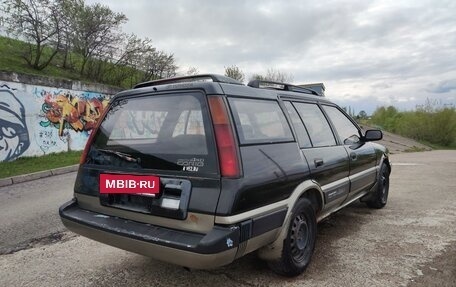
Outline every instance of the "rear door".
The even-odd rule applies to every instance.
[[[186,219],[188,212],[214,214],[220,190],[220,179],[214,141],[206,97],[203,92],[188,92],[147,95],[120,98],[114,101],[100,126],[90,147],[86,161],[81,167],[75,187],[75,193],[87,195],[91,197],[80,197],[93,209],[99,208],[104,211],[118,209],[127,217],[129,213],[143,214],[144,222],[149,215],[182,220]],[[142,180],[147,180],[149,175],[158,178],[158,190],[156,194],[144,192],[139,188]],[[117,192],[120,184],[124,192]],[[135,185],[134,180],[138,181]]]
[[[239,180],[226,180],[222,182],[223,189],[219,203],[218,210],[219,214],[228,214],[244,212],[250,210],[288,198],[293,190],[308,173],[307,165],[295,141],[289,124],[284,113],[277,100],[252,98],[240,98],[232,96],[228,100],[233,118],[240,146],[240,153],[243,169],[243,177]]]
[[[329,208],[340,205],[346,198],[349,192],[349,182],[348,178],[349,172],[349,162],[347,152],[343,146],[338,145],[335,137],[328,122],[320,108],[316,103],[296,102],[285,101],[285,105],[287,109],[297,135],[299,144],[304,155],[308,162],[312,179],[321,185],[324,195],[326,208]]]

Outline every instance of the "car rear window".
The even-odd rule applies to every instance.
[[[288,123],[282,110],[276,101],[230,98],[229,102],[234,114],[234,118],[241,145],[242,144],[273,143],[290,141],[294,140]]]
[[[123,99],[114,102],[102,123],[92,145],[94,151],[99,153],[94,155],[112,158],[105,163],[116,165],[116,161],[134,163],[143,168],[181,170],[190,172],[209,171],[215,171],[215,163],[213,147],[213,140],[211,135],[207,107],[202,94],[174,94],[147,96]]]

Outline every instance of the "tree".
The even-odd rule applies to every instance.
[[[230,77],[241,82],[245,81],[245,77],[244,73],[240,70],[240,68],[235,65],[230,66],[226,67],[225,68],[225,76]]]
[[[28,50],[24,53],[23,57],[27,64],[33,68],[39,70],[46,68],[57,54],[61,38],[61,30],[60,15],[58,7],[55,1],[49,0],[6,0],[1,3],[4,5],[2,9],[6,15],[6,23],[9,32],[16,36],[24,37],[28,46]]]
[[[118,85],[128,79],[130,80],[130,86],[140,81],[140,69],[143,68],[143,63],[148,54],[155,52],[155,48],[151,45],[151,40],[147,38],[141,39],[133,34],[128,35],[124,34],[121,45],[117,48],[112,60],[111,59],[110,65],[106,65],[107,67],[105,72],[107,78],[103,80],[110,84]]]
[[[380,107],[376,109],[372,115],[372,122],[377,125],[378,125],[387,130],[394,132],[396,132],[397,123],[400,119],[401,115],[396,108],[392,106],[388,106],[387,108],[383,107]]]
[[[162,51],[158,51],[154,50],[154,51],[148,53],[143,59],[142,66],[141,64],[140,70],[144,72],[142,81],[146,81],[164,78],[175,77],[178,66],[175,63],[175,59],[173,54],[168,54]]]
[[[86,6],[82,1],[75,1],[73,8],[74,12],[72,16],[71,26],[73,33],[73,37],[72,41],[73,47],[73,51],[81,56],[82,60],[80,70],[80,75],[84,74],[87,62],[91,59],[95,61],[91,64],[96,64],[98,60],[107,60],[112,58],[117,46],[122,40],[122,35],[120,32],[120,26],[127,21],[127,17],[122,13],[113,12],[110,8],[97,3],[92,5]]]
[[[251,80],[257,80],[270,81],[284,83],[289,83],[293,81],[293,75],[277,70],[273,68],[269,68],[265,76],[260,74],[253,74],[250,79]]]
[[[61,23],[60,28],[61,39],[60,44],[58,48],[59,53],[62,57],[61,67],[65,69],[70,69],[74,68],[74,64],[71,58],[71,52],[73,48],[74,34],[74,30],[77,26],[72,22],[75,21],[74,16],[84,4],[84,0],[56,0],[58,4],[59,15]]]
[[[283,72],[279,70],[271,68],[270,67],[267,71],[265,78],[270,81],[272,81],[284,83],[289,83],[293,81],[293,75],[288,73]]]
[[[367,113],[363,110],[361,110],[358,115],[358,118],[361,119],[367,119],[368,117]]]
[[[421,141],[425,141],[431,143],[443,146],[456,146],[456,108],[441,108],[433,106],[427,101],[424,105],[420,106],[414,111],[399,111],[393,106],[377,108],[372,115],[372,123],[381,127],[386,130]]]
[[[186,73],[186,75],[190,76],[199,74],[199,72],[198,68],[194,67],[189,67]]]
[[[348,113],[353,119],[355,116],[355,109],[350,106],[349,107]]]
[[[259,74],[253,74],[250,78],[249,80],[251,81],[254,80],[266,80],[266,79],[263,75]]]

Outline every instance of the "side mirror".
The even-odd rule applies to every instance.
[[[367,130],[363,139],[363,140],[367,142],[370,141],[374,141],[381,140],[383,138],[383,134],[381,130]]]

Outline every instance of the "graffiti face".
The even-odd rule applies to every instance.
[[[25,112],[22,104],[9,89],[5,89],[5,85],[0,88],[0,161],[10,161],[16,158],[26,151],[30,144],[28,132],[25,120]]]
[[[42,107],[42,111],[47,120],[40,123],[43,128],[52,125],[59,129],[59,137],[63,136],[65,128],[70,128],[77,132],[84,131],[88,131],[94,128],[97,121],[100,117],[104,109],[108,105],[108,100],[101,98],[87,98],[78,96],[74,96],[70,94],[58,94],[57,96],[49,94],[44,95],[44,102]]]

